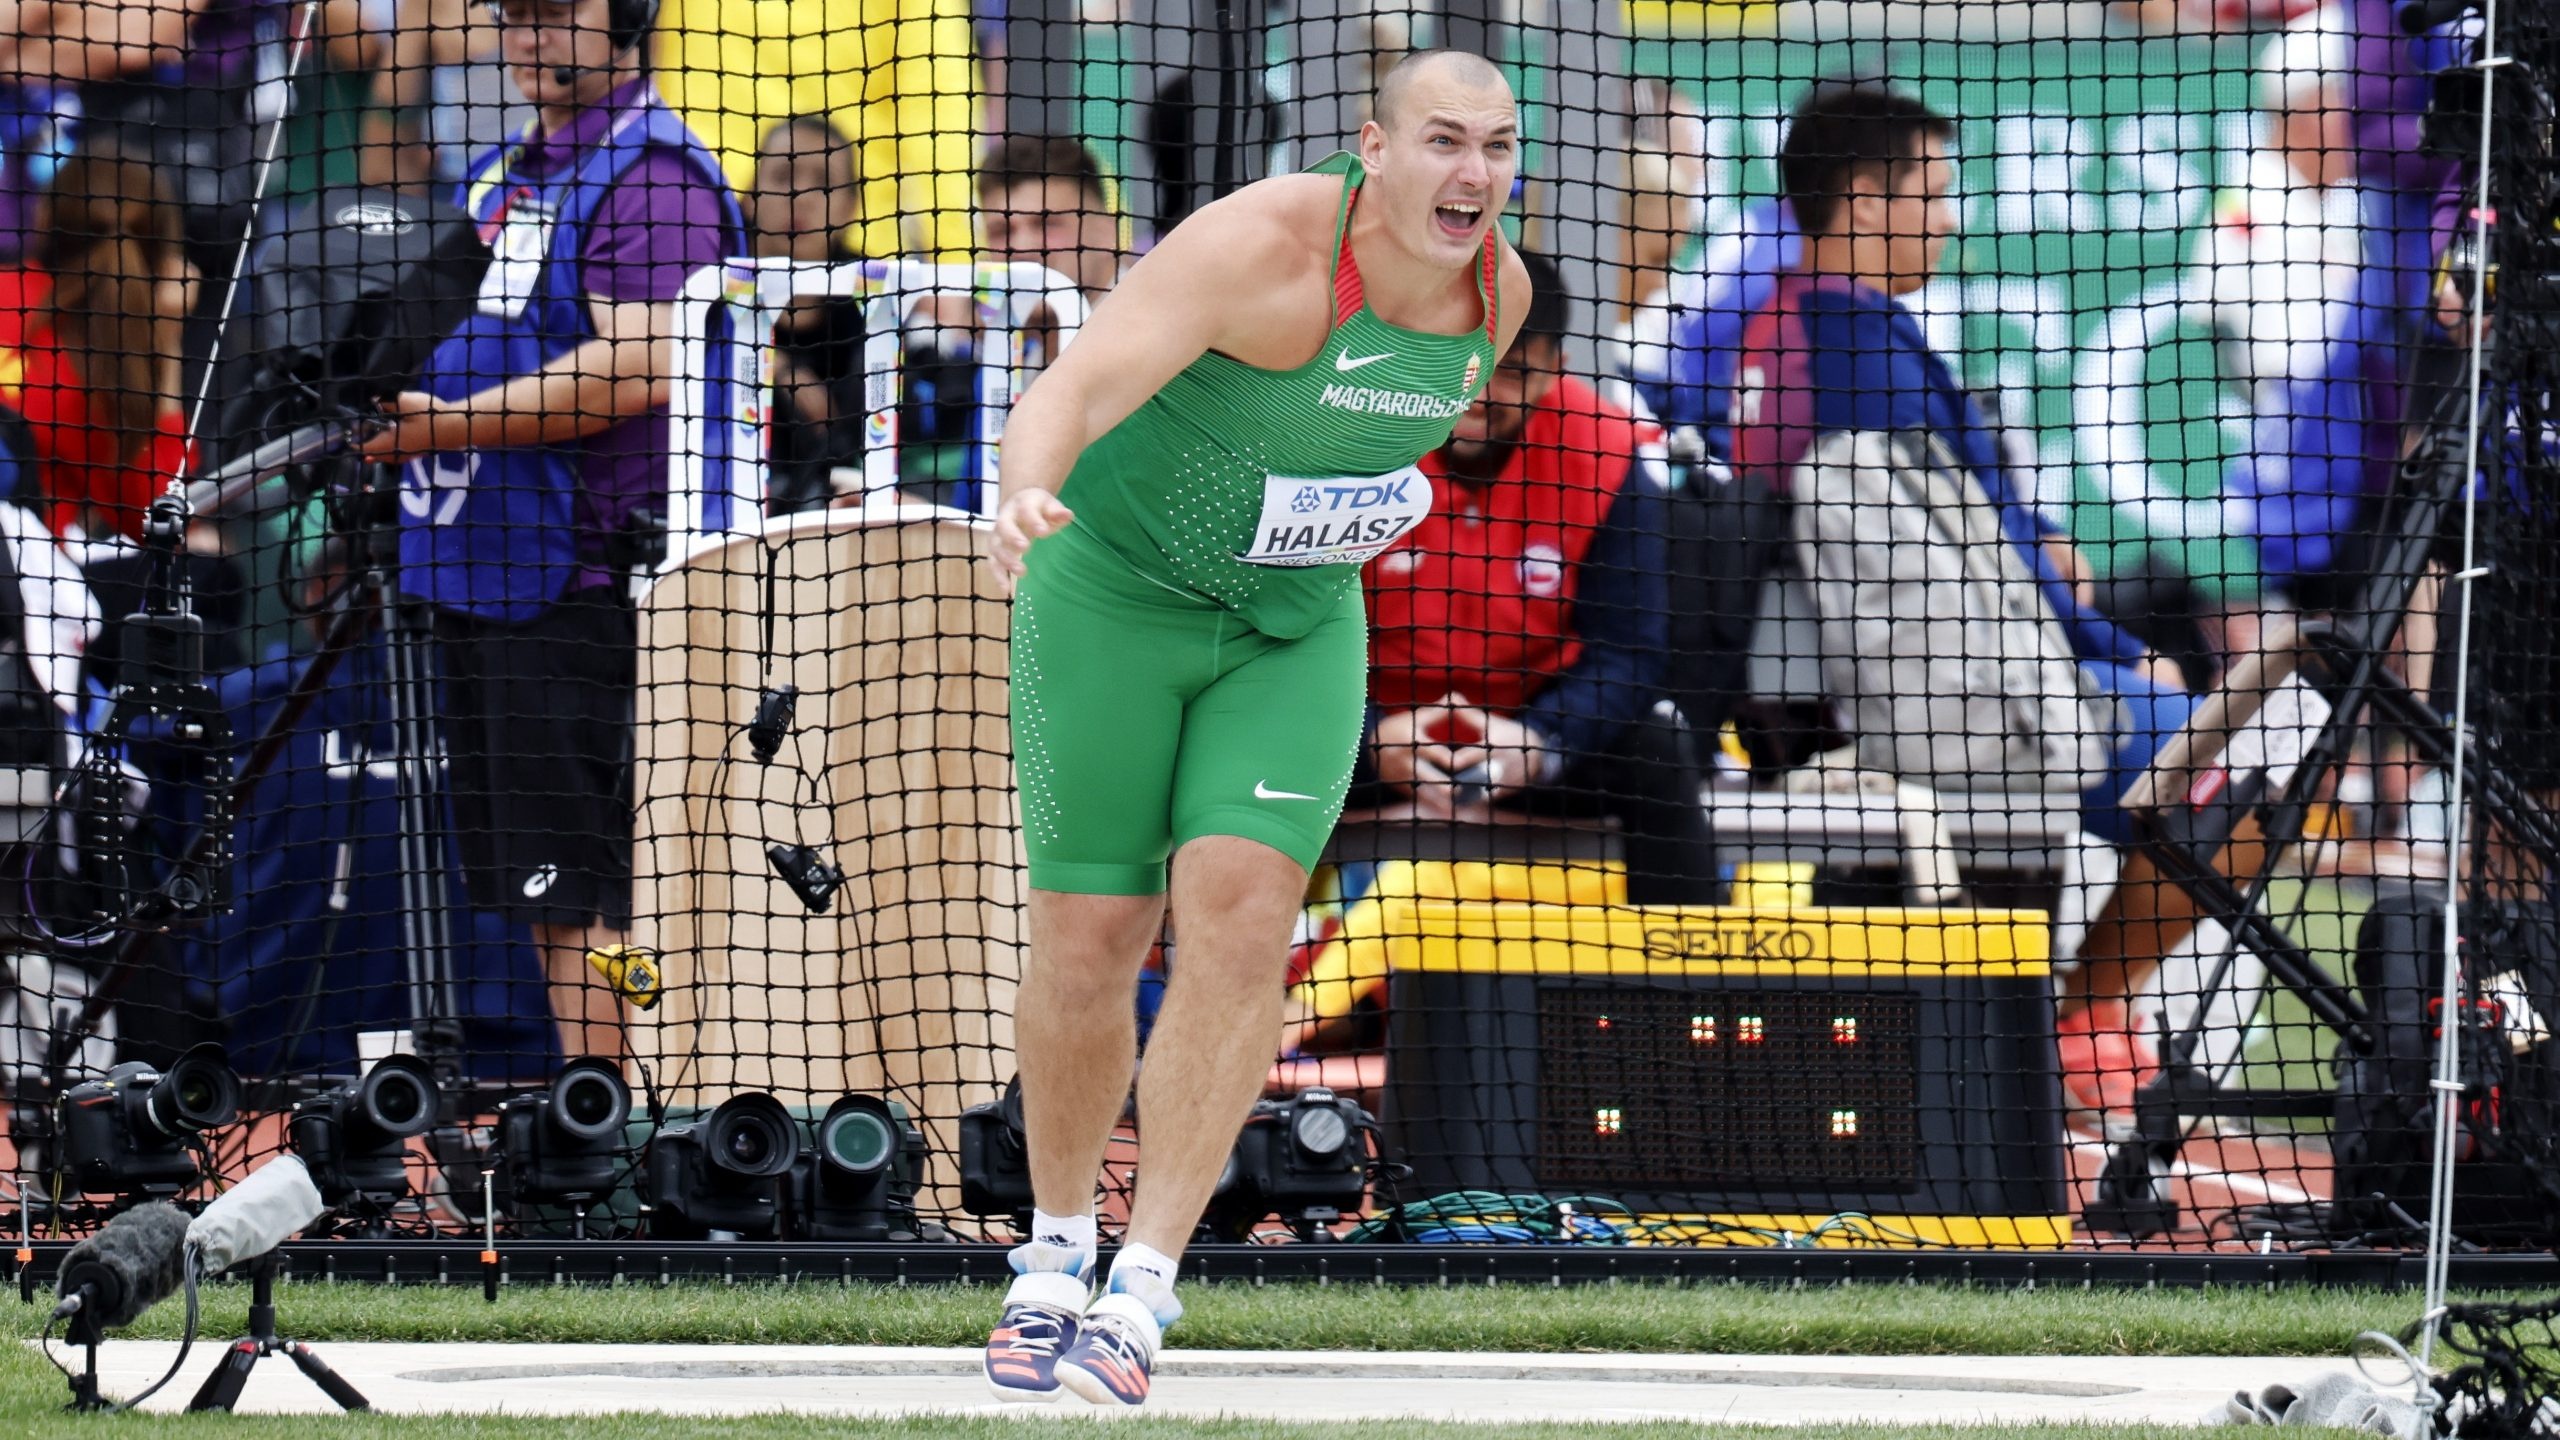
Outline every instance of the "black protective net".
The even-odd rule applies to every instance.
[[[1103,1227],[1222,1236],[1730,1245],[2409,1246],[2423,1229],[2439,1044],[2463,1056],[2455,1229],[2478,1244],[2548,1246],[2560,1189],[2554,1058],[2555,496],[2548,435],[2551,188],[2543,6],[2512,4],[2481,216],[2475,15],[2384,0],[1460,4],[618,0],[29,0],[0,51],[0,965],[0,1067],[28,1223],[77,1232],[138,1195],[201,1196],[288,1148],[315,1167],[345,1232],[519,1233],[764,1239],[1010,1238],[1040,1156],[1069,1211],[1096,1156]],[[1149,1111],[1246,1115],[1234,1151],[1140,1160]],[[1019,592],[980,557],[1046,490],[1074,516],[1029,546]]]
[[[2441,1399],[2444,1432],[2477,1440],[2534,1440],[2560,1431],[2560,1334],[2552,1328],[2560,1301],[2456,1304],[2441,1319],[2438,1343],[2449,1353],[2432,1383]]]

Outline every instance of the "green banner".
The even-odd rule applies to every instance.
[[[2037,496],[2091,542],[2205,528],[2203,500],[2217,492],[2222,457],[2239,439],[2235,396],[2217,381],[2211,342],[2174,304],[2180,276],[2223,186],[2236,183],[2254,136],[2251,63],[2259,38],[1850,43],[1797,38],[1656,39],[1631,42],[1635,74],[1678,82],[1705,110],[1709,235],[1729,224],[1742,203],[1776,191],[1774,159],[1784,112],[1816,77],[1883,77],[1908,89],[1956,123],[1961,232],[1943,276],[1909,301],[1970,384],[1996,392],[2007,420],[2034,435]],[[2214,569],[2209,552],[2188,558]]]

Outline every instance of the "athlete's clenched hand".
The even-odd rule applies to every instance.
[[[1026,487],[1003,498],[987,539],[985,561],[1000,590],[1010,597],[1018,580],[1026,571],[1024,556],[1035,541],[1053,535],[1073,522],[1073,514],[1051,491]]]
[[[1450,777],[1457,767],[1453,763],[1454,748],[1440,738],[1457,696],[1449,696],[1439,703],[1381,715],[1370,738],[1372,766],[1381,782],[1408,795],[1431,818],[1447,818],[1452,808]]]

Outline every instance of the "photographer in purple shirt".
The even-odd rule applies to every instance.
[[[387,406],[393,424],[363,448],[370,459],[403,463],[400,588],[435,609],[445,688],[443,716],[457,844],[472,902],[528,924],[542,950],[566,1054],[623,1055],[620,1000],[589,974],[587,951],[624,935],[631,919],[632,722],[637,632],[624,581],[664,513],[668,488],[667,415],[674,302],[690,272],[744,251],[740,213],[710,152],[658,98],[643,66],[656,0],[495,0],[504,58],[537,116],[527,132],[477,162],[459,190],[493,252],[474,313],[431,356],[418,388]],[[707,526],[726,527],[725,476],[705,475]]]

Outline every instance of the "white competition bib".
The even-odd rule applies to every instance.
[[[1236,556],[1246,563],[1282,567],[1366,563],[1416,527],[1429,514],[1433,493],[1429,478],[1415,465],[1374,477],[1307,478],[1267,475],[1262,508],[1250,545]]]

